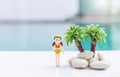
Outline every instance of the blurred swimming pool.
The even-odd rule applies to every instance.
[[[65,30],[73,23],[34,23],[32,24],[28,23],[25,23],[21,24],[0,24],[0,51],[44,51],[42,50],[47,51],[52,50],[52,46],[51,45],[53,41],[53,37],[55,34],[59,34],[63,36],[65,32]],[[115,24],[109,25],[101,24],[102,26],[106,28],[107,36],[107,43],[100,45],[98,43],[97,48],[97,49],[104,50],[113,50],[120,49],[120,24]],[[73,44],[68,47],[66,45],[64,40],[63,39],[64,49],[65,50],[77,50],[76,46]],[[90,44],[88,39],[87,42],[83,42],[85,50],[89,50],[90,46],[89,46]]]

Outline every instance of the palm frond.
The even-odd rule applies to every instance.
[[[64,38],[67,44],[68,45],[72,43],[74,43],[72,42],[78,40],[76,41],[81,40],[83,39],[82,35],[84,34],[84,29],[83,31],[84,27],[73,25],[71,26],[66,30],[65,34],[65,38]]]
[[[94,38],[97,39],[98,42],[101,43],[106,41],[106,34],[104,30],[104,28],[100,28],[100,26],[98,25],[90,24],[92,25],[88,25],[86,30],[86,34],[84,35],[88,35],[89,38],[90,36],[91,42],[92,43],[95,41],[93,40]]]

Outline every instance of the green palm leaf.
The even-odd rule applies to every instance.
[[[66,33],[65,31],[65,40],[67,44],[68,45],[73,43],[73,40],[75,42],[76,41],[83,40],[83,36],[81,35],[83,35],[85,31],[84,32],[84,27],[73,25],[68,28],[70,29],[67,29]]]
[[[85,38],[90,37],[91,41],[92,44],[94,41],[93,39],[95,38],[99,43],[101,43],[106,41],[106,34],[104,30],[104,28],[100,28],[100,27],[101,26],[92,24],[90,25],[89,25],[86,27]]]

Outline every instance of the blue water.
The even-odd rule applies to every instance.
[[[32,24],[25,23],[21,24],[0,24],[0,51],[31,51],[43,51],[41,50],[47,51],[52,50],[52,46],[51,45],[53,41],[53,37],[55,34],[59,34],[63,36],[64,36],[65,30],[73,23],[34,23]],[[120,31],[119,33],[120,27],[118,25],[114,26],[104,26],[104,25],[102,26],[106,28],[107,36],[108,34],[107,39],[107,43],[105,44],[99,45],[98,43],[97,48],[97,49],[104,50],[120,49],[119,46],[120,46],[120,42],[119,38],[120,39],[119,35]],[[66,45],[64,40],[63,39],[64,49],[65,50],[77,50],[76,46],[73,44],[68,47]],[[83,42],[84,48],[87,50],[89,50],[90,46],[89,40],[88,38],[87,42]],[[117,46],[114,46],[115,45]]]
[[[21,51],[25,51],[23,50],[31,51],[46,50],[46,51],[48,50],[52,50],[52,47],[53,37],[55,34],[59,34],[63,36],[66,29],[70,24],[54,24],[50,23],[48,24],[1,24],[0,27],[0,50],[5,50],[5,51],[9,50],[12,51],[10,50]],[[72,50],[76,49],[75,46],[66,47],[65,43],[64,46],[66,50],[68,49]]]

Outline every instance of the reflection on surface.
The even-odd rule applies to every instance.
[[[53,77],[61,77],[60,70],[61,69],[57,68],[55,70],[55,76]]]

